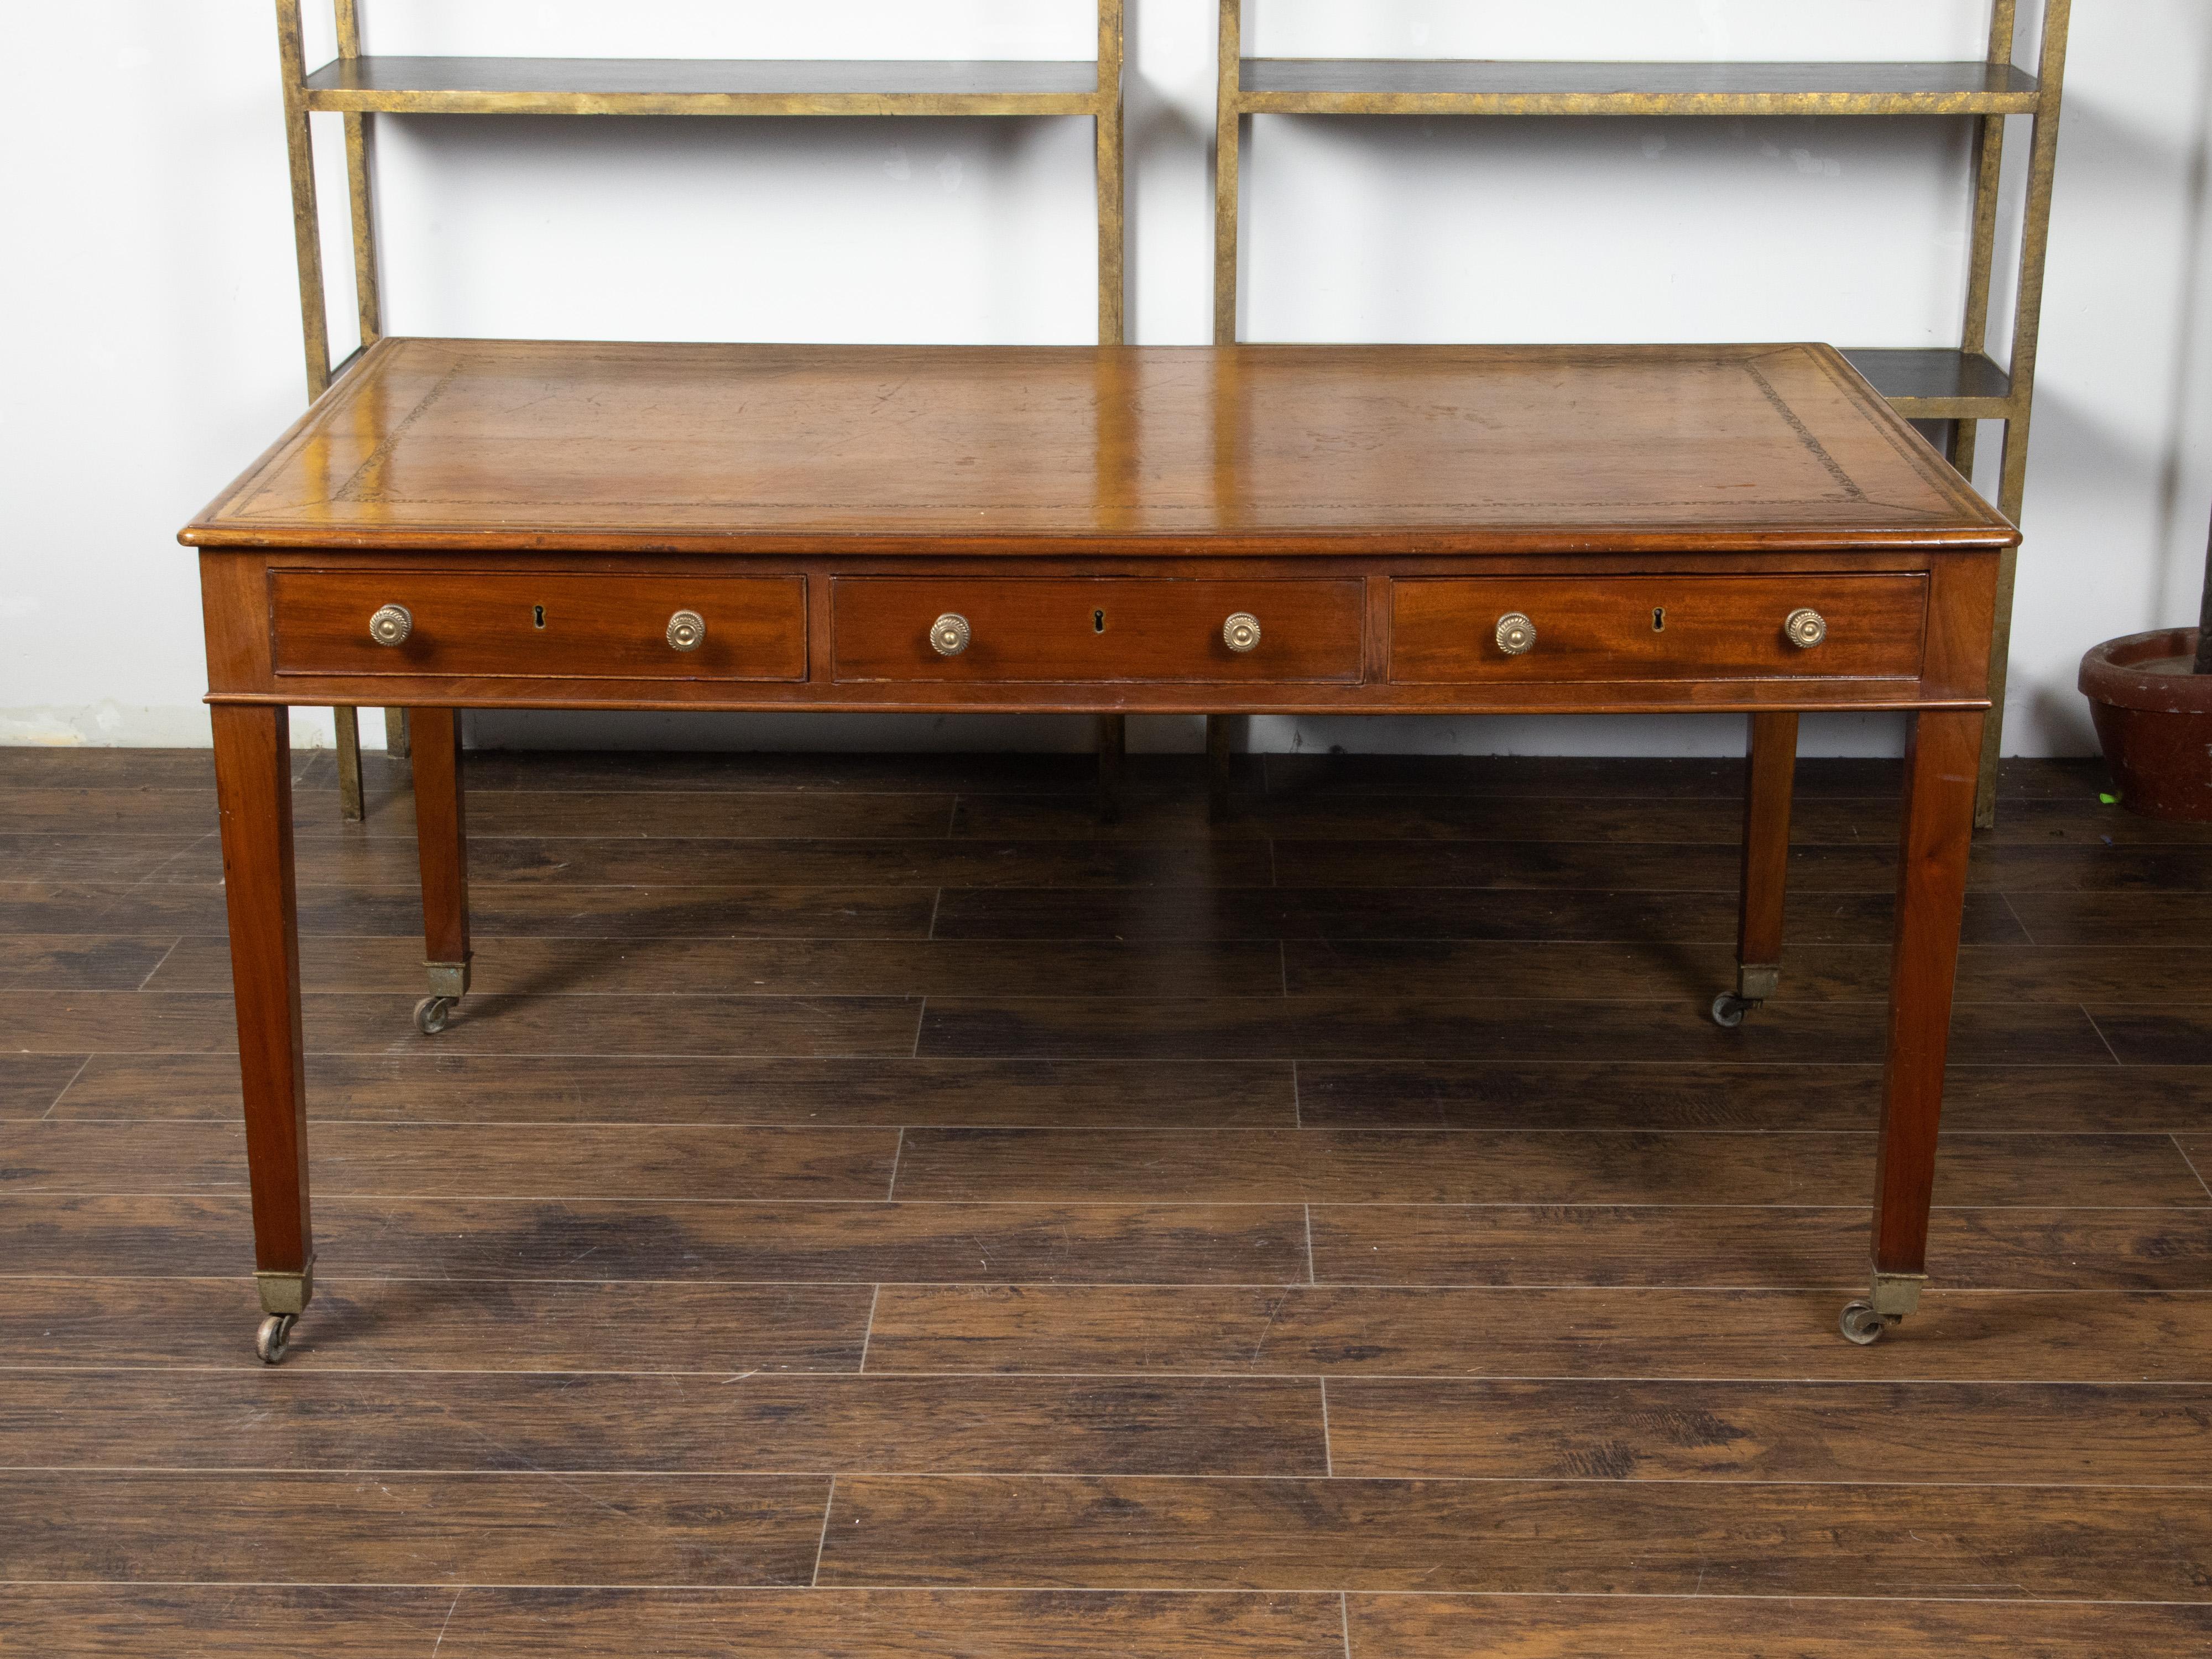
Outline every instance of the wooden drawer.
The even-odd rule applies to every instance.
[[[1922,672],[1928,580],[1917,574],[1397,580],[1393,585],[1390,679],[1397,684],[1735,678],[1856,678],[1917,680]],[[1508,654],[1497,639],[1501,619],[1517,612],[1534,624],[1534,643],[1524,654]],[[1826,637],[1809,648],[1793,642],[1784,625],[1800,610],[1815,611],[1825,623]]]
[[[1364,582],[1358,580],[1187,580],[1149,578],[1030,579],[988,577],[843,578],[834,583],[836,674],[839,681],[1118,682],[1357,682],[1361,678]],[[956,655],[941,655],[932,645],[933,627],[946,615],[964,618],[969,631],[967,647]],[[1226,622],[1241,612],[1258,620],[1260,640],[1249,652],[1232,650],[1223,636]]]
[[[806,676],[804,578],[434,572],[276,571],[270,574],[275,668],[278,674],[647,678],[797,681]],[[405,639],[388,646],[371,637],[371,619],[386,605],[399,605],[410,617]],[[704,636],[696,648],[679,652],[668,641],[672,618],[687,610],[704,620]]]

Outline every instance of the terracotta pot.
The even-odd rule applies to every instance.
[[[2212,676],[2191,672],[2199,630],[2182,629],[2154,631],[2106,641],[2088,651],[2082,660],[2078,687],[2090,701],[2100,742],[2117,782],[2123,806],[2139,814],[2160,818],[2212,821]]]

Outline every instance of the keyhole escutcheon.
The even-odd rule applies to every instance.
[[[1663,607],[1655,607],[1652,615],[1652,626],[1655,633],[1663,631],[1665,625],[1665,611]]]
[[[542,630],[546,627],[545,608],[540,605],[533,606],[532,612],[533,629]]]
[[[1094,634],[1103,635],[1106,629],[1105,615],[1103,610],[1094,610],[1092,621]]]

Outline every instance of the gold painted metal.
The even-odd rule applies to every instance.
[[[470,985],[472,956],[472,952],[458,963],[424,962],[428,991],[433,997],[457,1000],[466,994]]]
[[[1249,613],[1239,612],[1231,615],[1225,620],[1223,629],[1223,640],[1231,650],[1242,653],[1255,650],[1261,640],[1261,627],[1257,618]]]
[[[1780,969],[1778,964],[1739,964],[1737,997],[1747,1002],[1761,1003],[1772,999],[1778,994]]]
[[[665,629],[666,641],[672,648],[680,653],[688,653],[698,649],[706,637],[706,623],[699,613],[688,610],[681,610],[672,615]]]
[[[1239,300],[1242,125],[1244,110],[1241,91],[1241,0],[1220,0],[1218,59],[1215,240],[1214,344],[1236,344],[1239,333]]]
[[[360,343],[346,364],[382,336],[380,278],[374,217],[370,117],[356,112],[342,117],[347,159],[350,223],[354,252],[356,307]],[[356,0],[333,0],[339,58],[354,60],[362,55],[362,38]],[[409,756],[405,710],[387,708],[385,712],[387,756],[397,760]],[[332,380],[343,371],[343,363],[331,372]]]
[[[1531,619],[1522,613],[1512,612],[1502,617],[1498,622],[1495,636],[1498,649],[1508,656],[1518,656],[1532,650],[1536,641],[1536,629]]]
[[[331,365],[307,114],[335,112],[344,118],[359,314],[364,344],[383,333],[374,204],[372,116],[380,114],[883,118],[886,117],[1089,118],[1095,122],[1099,343],[1124,343],[1126,246],[1123,0],[1097,0],[1096,82],[1091,89],[1024,90],[988,86],[945,91],[684,91],[662,88],[578,89],[573,82],[590,78],[588,61],[568,77],[570,85],[503,89],[390,83],[390,76],[367,69],[416,62],[364,58],[358,0],[332,0],[339,48],[336,64],[309,76],[301,44],[301,0],[276,0],[311,395],[318,395],[335,375]]]
[[[405,607],[394,604],[388,604],[380,608],[370,618],[369,635],[374,641],[386,647],[397,647],[404,641],[411,633],[412,623],[411,614]]]
[[[1093,92],[1032,92],[1012,90],[961,92],[720,92],[538,90],[522,91],[322,86],[303,90],[307,108],[318,112],[426,114],[692,117],[1086,117],[1098,113],[1100,97]]]
[[[1391,65],[1346,61],[1329,69],[1373,72],[1370,86],[1320,90],[1254,90],[1249,83],[1258,62],[1242,57],[1242,0],[1219,0],[1216,150],[1214,342],[1229,345],[1239,338],[1241,161],[1243,120],[1253,114],[1488,117],[1966,117],[1974,123],[1972,212],[1966,304],[1954,373],[1914,390],[1899,362],[1865,369],[1897,411],[1911,419],[1953,422],[1948,447],[1954,464],[1972,476],[1979,420],[2003,421],[2006,429],[1996,504],[2015,523],[2022,515],[2051,199],[2072,0],[2046,0],[2034,72],[2014,71],[2019,0],[1992,0],[1983,89],[1882,91],[1872,84],[1858,89],[1789,92],[1539,91],[1534,65],[1527,87],[1456,91],[1389,90]],[[1987,351],[2007,118],[2032,121],[2014,326],[2008,362],[1994,362]],[[2008,550],[2001,559],[1991,669],[1994,706],[1986,725],[1976,823],[1992,824],[2017,554]],[[1866,64],[1869,82],[1893,80],[1899,64]],[[1885,368],[1900,372],[1897,385],[1881,384]],[[1329,80],[1357,83],[1350,73]]]
[[[965,617],[956,613],[948,613],[939,617],[932,626],[930,639],[933,648],[940,655],[949,658],[959,656],[969,647],[972,636],[970,625]]]
[[[313,1298],[313,1256],[300,1272],[258,1271],[255,1276],[260,1304],[265,1314],[275,1316],[301,1314]]]
[[[365,347],[381,337],[380,285],[376,250],[368,118],[363,112],[348,112],[343,120],[355,262],[357,309],[362,346]],[[362,39],[356,0],[333,0],[340,60],[356,60],[362,56]]]
[[[1098,343],[1104,345],[1126,343],[1126,221],[1124,63],[1124,0],[1099,0],[1097,33],[1097,83],[1095,103],[1098,283]]]
[[[1811,649],[1822,643],[1827,635],[1827,625],[1820,612],[1808,608],[1801,608],[1790,612],[1784,623],[1785,634],[1793,644],[1802,649]]]
[[[319,234],[319,212],[304,85],[305,71],[300,0],[276,0],[280,61],[283,76],[283,100],[308,389],[311,400],[320,396],[331,380],[330,350]]]
[[[1999,510],[2017,523],[2022,515],[2049,236],[2049,228],[2072,0],[2046,0],[2039,67],[2043,101],[2033,120],[2011,363],[2013,408],[2007,421],[1998,496]],[[2001,752],[2018,550],[2005,549],[1999,560],[1990,672],[1992,707],[1985,727],[1976,810],[1977,827],[1988,828],[1995,823],[1997,761]]]
[[[1974,124],[1972,221],[1966,307],[1960,343],[1962,354],[1985,354],[1988,347],[1988,327],[2005,132],[2005,118],[1993,116]],[[1987,61],[1993,64],[2012,63],[2015,47],[2017,0],[1992,0]],[[1979,425],[1976,419],[1961,416],[1952,418],[1948,455],[1957,470],[1971,478],[1976,454]]]
[[[1872,1274],[1871,1304],[1875,1313],[1888,1320],[1899,1319],[1915,1311],[1928,1280],[1928,1275],[1875,1271]]]

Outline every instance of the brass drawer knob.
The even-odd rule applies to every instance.
[[[1518,656],[1532,650],[1536,641],[1536,629],[1530,618],[1522,613],[1512,612],[1500,617],[1496,629],[1496,642],[1500,651],[1509,656]]]
[[[1224,624],[1223,639],[1229,649],[1240,653],[1249,653],[1256,648],[1261,640],[1261,627],[1257,618],[1248,613],[1240,612],[1231,615]]]
[[[386,605],[374,612],[369,623],[369,634],[375,642],[386,647],[396,647],[403,643],[411,632],[412,619],[408,609],[398,605]]]
[[[665,631],[666,642],[674,651],[690,652],[698,649],[706,636],[706,623],[699,613],[688,610],[680,610],[671,617]]]
[[[970,625],[965,617],[956,613],[947,613],[939,617],[932,626],[930,639],[933,647],[939,655],[949,658],[959,656],[968,648],[972,636]]]
[[[1808,608],[1800,608],[1791,612],[1784,622],[1785,633],[1792,643],[1800,648],[1810,649],[1821,644],[1826,636],[1827,628],[1825,619],[1819,612]]]

